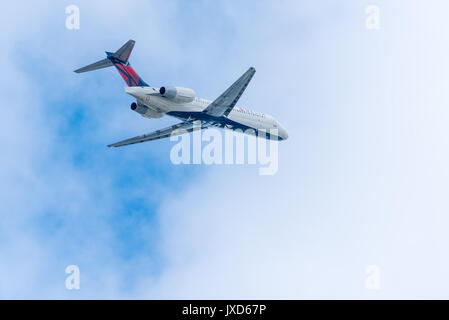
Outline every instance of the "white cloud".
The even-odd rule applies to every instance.
[[[349,13],[344,22],[336,16],[310,15],[303,28],[314,33],[314,38],[299,44],[301,19],[289,26],[296,37],[289,42],[269,38],[271,46],[252,42],[247,54],[257,52],[256,62],[266,61],[249,91],[253,102],[284,116],[292,138],[280,145],[281,159],[279,174],[275,177],[258,177],[251,171],[229,169],[217,170],[175,201],[170,196],[161,212],[164,234],[162,249],[170,262],[159,283],[150,292],[150,297],[206,298],[446,298],[448,259],[444,253],[447,249],[447,187],[447,110],[446,69],[449,65],[444,57],[447,46],[441,43],[447,29],[442,1],[421,12],[421,5],[402,2],[398,4],[382,3],[382,32],[368,34],[354,8],[348,6]],[[376,293],[365,289],[365,266],[378,264],[382,271],[382,289]],[[264,21],[252,22],[253,37],[265,38]],[[242,14],[235,19],[244,40],[247,25]],[[269,34],[282,33],[282,23],[269,23]],[[260,90],[269,81],[270,90]],[[281,8],[278,17],[285,17]]]

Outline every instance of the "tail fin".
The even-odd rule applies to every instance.
[[[114,53],[110,52],[106,52],[107,58],[96,62],[76,70],[74,71],[77,73],[81,73],[91,71],[108,67],[115,66],[124,80],[128,86],[149,86],[134,70],[130,65],[128,60],[134,46],[135,42],[134,40],[130,40]]]

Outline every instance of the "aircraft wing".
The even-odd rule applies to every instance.
[[[86,71],[91,71],[108,67],[113,66],[113,63],[108,59],[103,59],[101,60],[84,67],[78,69],[73,72],[79,73],[88,72]]]
[[[223,116],[227,116],[231,111],[243,93],[256,71],[252,66],[235,82],[221,95],[206,108],[203,112],[209,115],[217,117]]]
[[[165,138],[170,137],[171,135],[175,136],[183,134],[187,132],[191,132],[195,130],[208,128],[208,124],[199,125],[195,125],[191,122],[182,122],[163,129],[157,130],[153,132],[139,136],[131,138],[108,145],[108,147],[118,147],[133,144]]]

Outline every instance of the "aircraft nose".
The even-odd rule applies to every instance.
[[[279,124],[278,126],[279,128],[279,135],[282,139],[283,140],[287,140],[288,138],[288,134],[287,130],[283,126]]]

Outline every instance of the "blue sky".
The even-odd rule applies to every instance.
[[[0,119],[1,159],[0,298],[424,298],[447,298],[448,196],[448,87],[447,5],[445,1],[328,1],[247,1],[123,1],[111,6],[105,1],[48,1],[37,7],[17,2],[2,6],[1,56],[4,75],[1,80],[2,113]],[[279,172],[273,176],[259,176],[256,166],[171,165],[169,153],[174,143],[164,140],[111,150],[104,145],[175,123],[176,119],[147,120],[128,110],[133,98],[124,93],[124,83],[115,70],[107,69],[79,75],[72,70],[104,57],[104,50],[114,51],[129,39],[137,40],[130,62],[139,74],[150,86],[177,85],[193,88],[200,97],[213,99],[251,65],[258,70],[240,105],[274,115],[289,130],[289,139],[279,145]],[[72,264],[80,265],[81,289],[73,292],[65,289],[65,266]],[[381,269],[381,290],[365,289],[365,267],[376,264]],[[379,5],[381,28],[376,32],[365,29],[366,5]],[[65,29],[65,8],[72,3],[80,6],[80,30]]]

